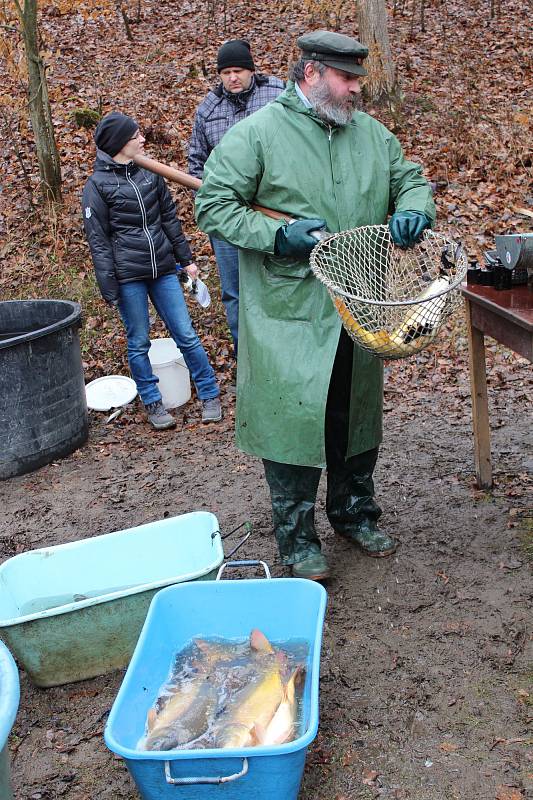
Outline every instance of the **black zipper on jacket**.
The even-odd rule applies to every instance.
[[[140,193],[137,186],[131,178],[128,171],[128,165],[126,165],[125,175],[127,180],[132,186],[136,194],[140,206],[143,223],[143,229],[147,237],[149,244],[153,279],[157,279],[157,267],[155,255],[155,247],[147,225],[147,221],[146,210]]]

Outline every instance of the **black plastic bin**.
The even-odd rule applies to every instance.
[[[81,325],[81,306],[76,302],[59,300],[0,301],[0,480],[31,471],[73,451],[84,443],[88,436],[88,416],[78,330]]]

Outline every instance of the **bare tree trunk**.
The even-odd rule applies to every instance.
[[[365,67],[368,72],[368,77],[365,82],[365,92],[371,101],[376,102],[387,101],[392,107],[397,105],[399,100],[399,91],[389,42],[385,0],[361,0],[358,4],[358,14],[359,36],[361,41],[369,50],[369,55],[365,62]]]
[[[208,46],[210,38],[212,34],[216,30],[215,11],[215,7],[216,5],[215,0],[207,0],[207,22],[205,32],[205,45]]]
[[[120,14],[124,24],[127,39],[133,42],[133,38],[130,26],[130,21],[126,10],[123,6],[121,0],[115,0],[115,5],[119,14]]]
[[[39,167],[45,197],[48,201],[61,202],[61,174],[59,157],[56,145],[47,85],[45,65],[40,55],[37,16],[37,0],[24,0],[24,8],[20,5],[19,0],[14,0],[21,23],[21,31],[24,42],[28,73],[29,112],[36,144]]]

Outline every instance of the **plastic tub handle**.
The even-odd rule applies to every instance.
[[[221,784],[234,781],[246,775],[248,771],[248,759],[243,757],[241,771],[227,776],[208,777],[206,776],[193,777],[173,778],[170,771],[170,762],[165,760],[165,776],[167,784],[176,785],[211,784]]]
[[[236,561],[228,561],[221,565],[218,571],[216,578],[217,582],[220,579],[225,568],[229,566],[233,567],[244,566],[256,566],[260,565],[264,568],[265,574],[267,579],[271,579],[271,574],[268,565],[264,561],[260,560],[238,560]]]
[[[250,521],[246,521],[236,526],[233,530],[228,533],[221,536],[222,541],[235,533],[239,530],[244,527],[246,531],[245,535],[240,541],[227,555],[228,559],[232,557],[237,551],[247,540],[251,536],[252,530],[252,524]]]

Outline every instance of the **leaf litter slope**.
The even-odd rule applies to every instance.
[[[388,365],[385,401],[386,436],[376,480],[387,526],[403,542],[398,556],[381,564],[368,561],[334,538],[325,521],[323,488],[316,517],[326,551],[335,563],[324,643],[320,732],[308,756],[302,796],[312,800],[373,797],[505,799],[527,797],[532,764],[527,730],[531,720],[530,653],[527,630],[529,595],[527,545],[530,532],[526,420],[530,401],[526,361],[492,343],[487,353],[497,486],[492,495],[474,490],[466,339],[459,319],[435,345],[412,360]],[[76,126],[70,112],[83,106],[121,109],[136,116],[148,136],[147,152],[182,168],[194,110],[212,82],[217,47],[228,36],[250,39],[258,67],[284,77],[296,37],[307,28],[331,23],[310,0],[304,14],[298,4],[230,4],[224,9],[205,3],[144,2],[129,44],[120,20],[106,4],[43,3],[41,20],[65,190],[65,209],[51,222],[30,211],[28,186],[19,162],[26,164],[34,203],[38,202],[30,131],[18,117],[1,126],[1,165],[4,176],[0,286],[2,298],[63,296],[81,300],[85,310],[83,341],[86,380],[126,368],[124,339],[120,325],[99,300],[81,230],[79,194],[93,159],[92,132]],[[370,110],[397,132],[410,157],[422,163],[435,186],[440,228],[464,241],[471,256],[479,258],[498,232],[529,230],[530,222],[517,208],[531,209],[530,110],[527,92],[528,16],[522,3],[503,1],[500,15],[491,20],[489,3],[426,3],[426,32],[420,31],[419,8],[405,2],[390,19],[391,41],[405,96],[401,118],[394,121],[384,109]],[[214,510],[226,531],[250,516],[256,532],[242,556],[265,558],[282,575],[271,538],[268,499],[258,463],[235,452],[232,439],[233,396],[225,393],[226,419],[220,429],[202,429],[193,405],[180,411],[178,431],[153,438],[136,406],[108,427],[94,414],[89,445],[66,460],[3,485],[1,558],[29,549],[114,530],[196,508]],[[122,765],[106,751],[100,733],[122,675],[116,674],[80,684],[39,692],[22,676],[22,705],[10,743],[17,798],[134,798],[136,793]],[[219,298],[208,315],[190,308],[222,379],[232,380],[231,354]],[[174,195],[215,297],[216,271],[206,238],[194,228],[191,195],[174,187]],[[3,89],[15,110],[24,97],[12,72]],[[342,31],[355,31],[353,5],[339,5]]]

